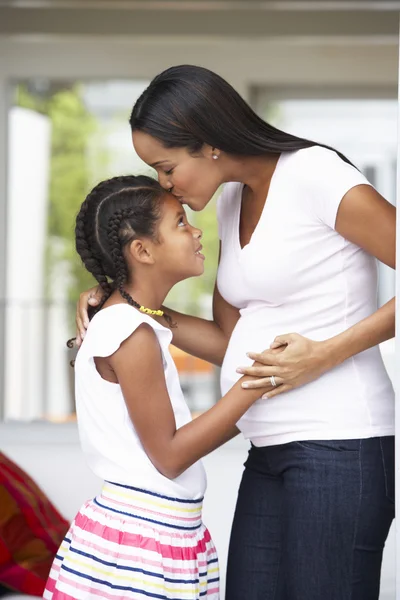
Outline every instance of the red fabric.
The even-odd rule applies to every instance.
[[[69,525],[54,507],[47,497],[28,475],[2,453],[0,453],[0,584],[13,590],[32,595],[42,596],[47,579],[53,560],[67,530]]]

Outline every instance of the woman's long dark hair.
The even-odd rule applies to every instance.
[[[343,154],[326,145],[292,135],[276,128],[259,117],[230,84],[217,74],[203,67],[187,65],[182,65],[169,68],[156,76],[137,101],[131,113],[130,122],[132,131],[140,130],[159,140],[166,148],[185,147],[194,155],[206,144],[232,155],[255,156],[298,150],[318,145],[335,151],[345,162],[352,164]]]

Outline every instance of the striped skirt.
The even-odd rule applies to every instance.
[[[127,600],[150,598],[165,600],[193,600],[203,598],[210,600],[219,600],[219,577],[217,553],[209,533],[202,523],[202,501],[174,499],[128,486],[106,482],[100,495],[86,503],[75,518],[54,560],[43,597],[47,600],[86,600],[90,599]]]

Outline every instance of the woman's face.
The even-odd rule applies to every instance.
[[[134,131],[132,135],[133,143],[136,152],[141,159],[157,171],[159,181],[163,188],[171,191],[176,198],[183,204],[187,204],[193,211],[201,211],[208,203],[219,187],[224,182],[218,160],[213,159],[213,149],[209,146],[205,145],[201,153],[197,156],[193,156],[184,148],[165,148],[158,140],[147,134],[140,131]]]

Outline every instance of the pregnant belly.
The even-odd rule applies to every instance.
[[[388,429],[393,420],[393,391],[382,362],[378,348],[373,348],[341,364],[305,386],[299,387],[270,399],[258,399],[239,421],[237,425],[245,437],[249,439],[256,445],[278,444],[300,439],[336,439],[356,437],[367,437]],[[246,356],[248,351],[261,352],[268,348],[276,336],[286,331],[294,331],[298,329],[287,323],[283,327],[272,327],[261,318],[259,313],[258,318],[241,317],[233,331],[221,369],[221,391],[224,396],[241,376],[235,370],[240,366],[250,365],[253,361]],[[301,334],[316,339],[324,339],[333,335],[331,331],[297,331]]]
[[[314,317],[310,320],[307,306],[301,309],[297,306],[295,311],[293,306],[289,305],[285,307],[271,308],[264,305],[256,304],[245,309],[242,309],[240,318],[232,334],[223,363],[221,373],[221,390],[224,395],[241,376],[235,372],[239,366],[251,365],[253,361],[246,356],[246,352],[261,352],[268,349],[277,336],[288,333],[297,333],[314,340],[323,340],[331,338],[343,330],[343,323],[339,323],[335,320],[328,324],[319,321]]]
[[[253,361],[246,356],[246,352],[261,352],[269,347],[273,340],[278,335],[278,331],[265,325],[258,320],[255,323],[252,319],[241,317],[238,322],[231,336],[221,369],[221,391],[224,396],[241,376],[235,370],[240,366],[252,365]]]
[[[235,370],[240,366],[250,365],[254,362],[245,355],[248,351],[261,352],[268,348],[279,332],[267,326],[259,319],[241,318],[233,331],[221,369],[221,389],[222,395],[226,394],[241,376]],[[251,439],[257,446],[256,437],[267,435],[271,430],[271,419],[279,421],[278,429],[281,429],[281,420],[285,418],[281,410],[282,404],[287,404],[288,394],[282,401],[282,397],[278,396],[276,401],[272,399],[268,400],[258,399],[239,421],[237,425],[245,437]]]

